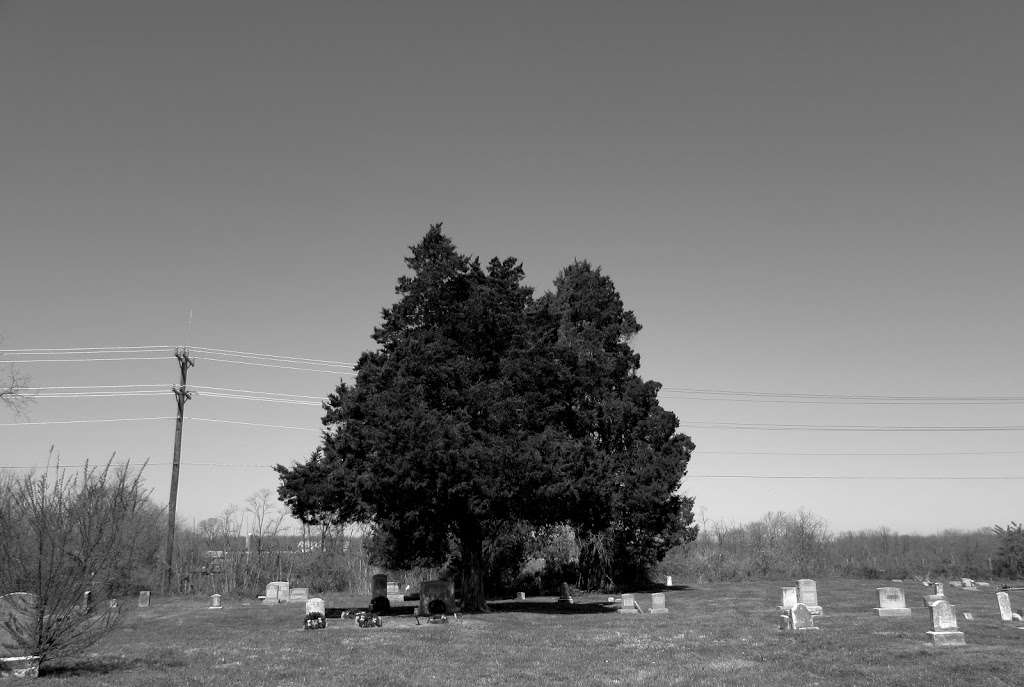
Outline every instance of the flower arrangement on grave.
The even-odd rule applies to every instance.
[[[361,628],[372,627],[381,627],[383,623],[382,619],[378,614],[368,611],[362,611],[355,614],[356,625]]]
[[[305,629],[322,629],[326,628],[326,618],[324,614],[318,611],[308,612],[305,616],[304,623]]]

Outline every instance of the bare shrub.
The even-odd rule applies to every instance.
[[[0,478],[0,562],[0,592],[24,591],[34,593],[38,598],[34,620],[17,629],[24,642],[22,648],[44,660],[81,651],[114,627],[118,619],[117,605],[108,603],[122,588],[139,562],[154,558],[158,541],[146,527],[157,511],[149,502],[141,480],[141,468],[135,472],[127,465],[113,466],[113,458],[101,467],[86,465],[78,474],[70,474],[58,465],[19,477],[8,474]],[[85,602],[85,592],[90,592],[91,604]]]

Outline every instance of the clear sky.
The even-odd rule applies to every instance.
[[[171,417],[176,366],[168,351],[177,344],[353,363],[367,347],[411,246],[439,219],[462,252],[522,258],[530,285],[544,291],[562,266],[580,257],[604,267],[645,328],[635,340],[644,376],[664,383],[663,399],[698,445],[683,489],[696,498],[701,518],[742,523],[771,511],[807,508],[838,530],[880,527],[922,532],[1020,521],[1024,392],[1024,276],[1024,152],[1023,5],[1019,2],[790,2],[375,2],[227,0],[0,0],[0,327],[7,349],[161,345],[160,360],[19,363],[37,387],[163,384],[162,396],[40,398],[30,410],[30,421]],[[198,350],[190,384],[292,395],[313,405],[221,398],[202,391],[187,405],[178,512],[187,521],[206,518],[276,482],[267,465],[304,458],[317,444],[321,398],[334,388],[339,374],[226,363]],[[151,461],[145,475],[157,501],[166,502],[174,420],[24,425],[0,408],[0,465],[42,465],[52,444],[68,464],[118,457]],[[296,429],[212,423],[195,418],[241,421]],[[727,397],[678,389],[759,392]]]

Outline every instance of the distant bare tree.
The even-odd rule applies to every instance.
[[[27,376],[19,372],[12,364],[6,372],[0,385],[0,402],[17,416],[24,416],[28,405],[34,401],[27,391],[29,380]]]
[[[256,547],[257,555],[261,554],[264,548],[264,540],[277,537],[286,514],[277,508],[271,491],[265,488],[258,491],[247,499],[247,511],[251,518],[251,531]]]

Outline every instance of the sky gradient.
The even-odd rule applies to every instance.
[[[700,2],[428,3],[94,0],[90,2],[6,0],[0,6],[0,327],[6,349],[184,344],[355,363],[393,292],[410,247],[438,220],[464,253],[522,258],[530,285],[543,292],[562,267],[580,257],[602,266],[645,328],[635,341],[644,377],[664,383],[663,401],[698,445],[683,490],[696,497],[699,519],[744,523],[771,511],[807,508],[838,530],[881,527],[917,533],[1020,521],[1024,386],[1021,258],[1024,254],[1024,81],[1021,76],[1024,6],[1016,2]],[[320,408],[198,396],[187,404],[187,417],[286,425],[299,430],[185,421],[178,514],[187,521],[209,517],[277,482],[265,465],[302,459],[317,445]],[[51,444],[69,465],[118,457],[152,462],[145,475],[157,501],[166,503],[174,421],[10,426],[17,420],[0,408],[0,464],[19,469],[44,463]],[[36,386],[174,383],[176,364],[166,353],[160,361],[19,363]],[[197,355],[191,384],[324,397],[338,381],[338,375],[228,364]],[[172,416],[170,392],[160,397],[38,399],[29,421]],[[785,399],[745,395],[728,401],[674,388],[824,395]],[[895,403],[896,397],[1007,397],[1003,402]],[[906,430],[915,427],[1018,428],[977,431]]]

